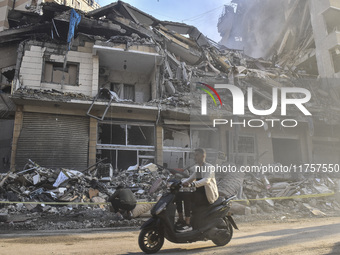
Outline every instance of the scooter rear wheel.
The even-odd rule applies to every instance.
[[[224,228],[220,228],[221,230],[221,232],[215,237],[217,238],[212,239],[213,243],[217,245],[218,246],[223,246],[227,245],[230,241],[233,235],[233,228],[231,224],[227,218],[224,218],[223,220],[225,224],[226,225],[222,227]]]
[[[138,238],[139,246],[142,251],[148,254],[150,254],[155,253],[159,251],[163,245],[164,241],[164,237],[163,235],[158,229],[154,228],[149,228],[147,229],[142,229],[139,235],[139,240]]]

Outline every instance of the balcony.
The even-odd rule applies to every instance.
[[[327,2],[327,6],[328,6],[322,13],[323,16],[327,27],[327,30],[328,34],[333,32],[334,31],[340,31],[340,1],[336,0],[330,0]]]

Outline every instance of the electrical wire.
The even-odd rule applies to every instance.
[[[221,8],[225,6],[223,5],[220,6],[205,12],[192,17],[191,18],[183,19],[182,22],[187,21],[193,21],[202,17],[209,13]]]

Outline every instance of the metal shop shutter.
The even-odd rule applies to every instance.
[[[89,128],[89,119],[85,117],[36,113],[26,113],[25,111],[23,119],[23,126],[18,141],[16,156],[16,170],[22,170],[29,158],[43,167],[54,168],[63,168],[79,170],[87,168],[88,156]]]

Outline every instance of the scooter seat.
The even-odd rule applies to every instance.
[[[214,203],[209,206],[210,208],[210,206],[213,207],[221,205],[225,199],[223,198],[225,197],[219,197]]]
[[[193,213],[197,213],[201,214],[206,211],[211,210],[211,209],[220,205],[224,202],[225,199],[223,197],[219,197],[214,203],[209,205],[210,206],[200,206],[196,207],[193,211]]]

